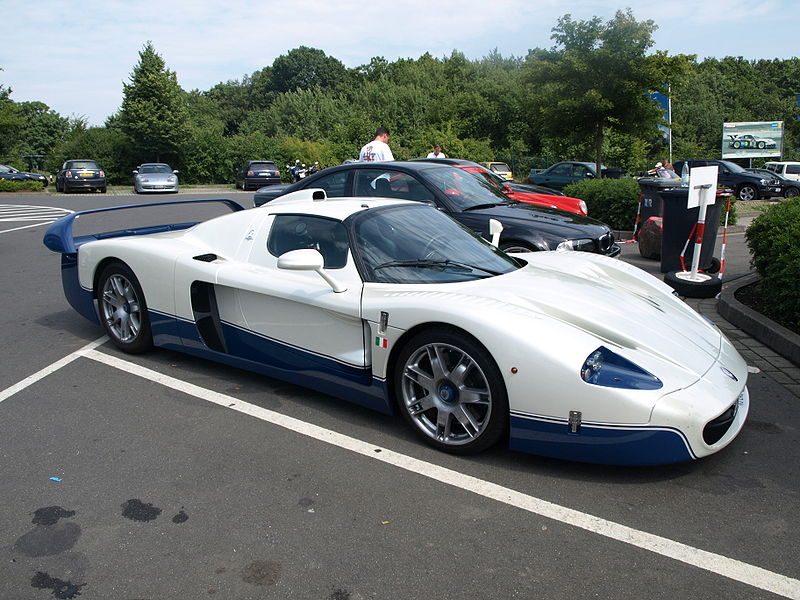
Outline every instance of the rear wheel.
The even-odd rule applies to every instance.
[[[498,367],[486,349],[468,335],[444,329],[434,329],[416,334],[399,353],[394,372],[394,390],[400,411],[405,419],[425,442],[438,449],[451,453],[464,454],[478,452],[495,444],[507,432],[509,411],[507,393]]]
[[[97,295],[101,321],[111,341],[119,348],[128,353],[141,353],[150,349],[153,343],[146,302],[139,283],[131,269],[123,263],[116,262],[108,265],[104,268],[98,280]]]

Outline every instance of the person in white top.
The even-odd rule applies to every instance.
[[[433,147],[433,151],[428,154],[426,158],[446,158],[446,155],[442,152],[442,148],[440,144],[435,144]]]
[[[388,129],[379,126],[376,130],[374,139],[363,147],[360,152],[359,157],[360,162],[394,161],[394,157],[388,145],[390,135]]]

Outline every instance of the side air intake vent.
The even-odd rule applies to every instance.
[[[211,283],[195,281],[191,286],[191,301],[193,313],[200,337],[209,349],[219,352],[227,353],[214,288]]]

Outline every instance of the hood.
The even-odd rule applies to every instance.
[[[537,231],[544,231],[562,239],[572,239],[582,237],[597,238],[609,232],[610,228],[602,222],[586,216],[551,208],[523,203],[512,203],[505,205],[501,205],[464,212],[468,214],[483,215],[488,219],[493,218],[500,220],[505,226],[507,222],[515,223],[525,227],[535,223]]]
[[[524,255],[528,265],[510,274],[477,282],[472,291],[517,307],[540,313],[586,332],[630,357],[644,368],[655,367],[655,362],[666,362],[686,372],[696,380],[706,372],[719,355],[722,337],[719,331],[674,295],[666,285],[637,268],[613,259],[586,253],[556,252],[542,252]],[[646,362],[637,358],[642,352],[650,356]]]

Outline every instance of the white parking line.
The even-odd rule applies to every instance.
[[[84,355],[85,352],[92,350],[102,344],[109,338],[103,336],[88,344],[26,378],[19,382],[0,392],[0,402],[19,392]]]
[[[106,338],[102,338],[67,356],[70,361],[81,355],[93,360],[181,392],[262,420],[300,434],[431,479],[529,512],[655,553],[772,593],[796,600],[800,600],[800,581],[741,561],[703,550],[666,538],[645,532],[589,514],[578,511],[434,464],[364,442],[360,440],[240,400],[234,397],[212,391],[124,360],[99,352],[94,348]],[[6,397],[6,391],[0,394],[0,401]]]
[[[73,212],[72,210],[55,207],[26,205],[0,205],[0,222],[27,222],[36,221],[35,223],[4,230],[0,230],[0,234],[12,232],[43,225],[47,225],[53,222],[57,219]]]

